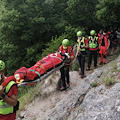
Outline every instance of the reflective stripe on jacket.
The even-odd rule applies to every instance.
[[[6,114],[13,113],[13,106],[9,105],[5,102],[3,102],[5,101],[1,99],[0,102],[0,114],[4,114],[5,115]],[[5,91],[6,95],[7,94],[13,85],[16,84],[14,81],[10,81],[7,85]]]
[[[89,38],[89,48],[97,48],[98,46],[98,40],[97,42],[98,39],[99,38],[95,36],[94,39],[91,35]]]
[[[85,51],[85,48],[81,48],[80,46],[82,45],[85,46],[85,41],[84,40],[85,38],[83,36],[81,42],[78,38],[77,42],[78,42],[77,46],[77,50],[84,51]]]

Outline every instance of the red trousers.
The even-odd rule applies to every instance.
[[[107,51],[105,46],[101,46],[100,49],[99,53],[100,55],[100,61],[104,63],[106,62]]]

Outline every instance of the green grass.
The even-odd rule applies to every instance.
[[[120,72],[120,69],[117,69],[118,72]]]
[[[28,86],[22,87],[22,86],[18,88],[18,99],[20,102],[20,109],[24,109],[25,105],[30,103],[32,101],[38,96],[41,96],[41,84],[43,83],[40,83],[34,86]]]
[[[79,69],[79,63],[77,62],[73,64],[71,70],[72,71],[78,71]]]
[[[91,83],[92,88],[93,87],[97,87],[98,85],[99,84],[95,81],[96,82]]]
[[[104,80],[103,79],[103,83],[107,86],[110,86],[116,83],[114,78],[108,77]]]
[[[107,86],[110,86],[116,83],[113,73],[117,71],[117,67],[115,59],[114,61],[112,61],[109,65],[111,68],[105,73],[101,76],[102,82],[104,84]]]

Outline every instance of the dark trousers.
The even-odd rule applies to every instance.
[[[92,67],[91,66],[92,60],[92,56],[94,59],[94,64],[95,68],[97,65],[97,61],[98,51],[97,50],[95,51],[89,50],[88,55],[88,68]]]
[[[84,75],[85,62],[85,55],[83,54],[79,54],[77,57],[78,59],[81,71],[81,74]]]
[[[69,67],[64,67],[64,66],[60,68],[60,70],[62,82],[63,87],[66,87],[66,82],[69,83]]]

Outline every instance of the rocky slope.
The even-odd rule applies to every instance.
[[[45,82],[42,87],[43,87],[42,95],[46,95],[46,98],[42,99],[43,98],[38,98],[30,104],[26,106],[25,105],[25,110],[21,111],[21,112],[17,120],[120,120],[120,68],[120,54],[117,59],[103,66],[92,71],[86,73],[87,78],[81,79],[79,74],[78,71],[74,71],[70,72],[70,78],[71,84],[70,88],[65,91],[61,92],[60,91],[56,91],[56,87],[59,80],[59,71],[57,71],[54,75],[52,84],[50,84],[50,78],[46,79]],[[114,79],[116,83],[112,85],[106,86],[103,80],[107,80],[108,79]],[[94,83],[97,83],[97,87],[93,87],[90,85]]]

